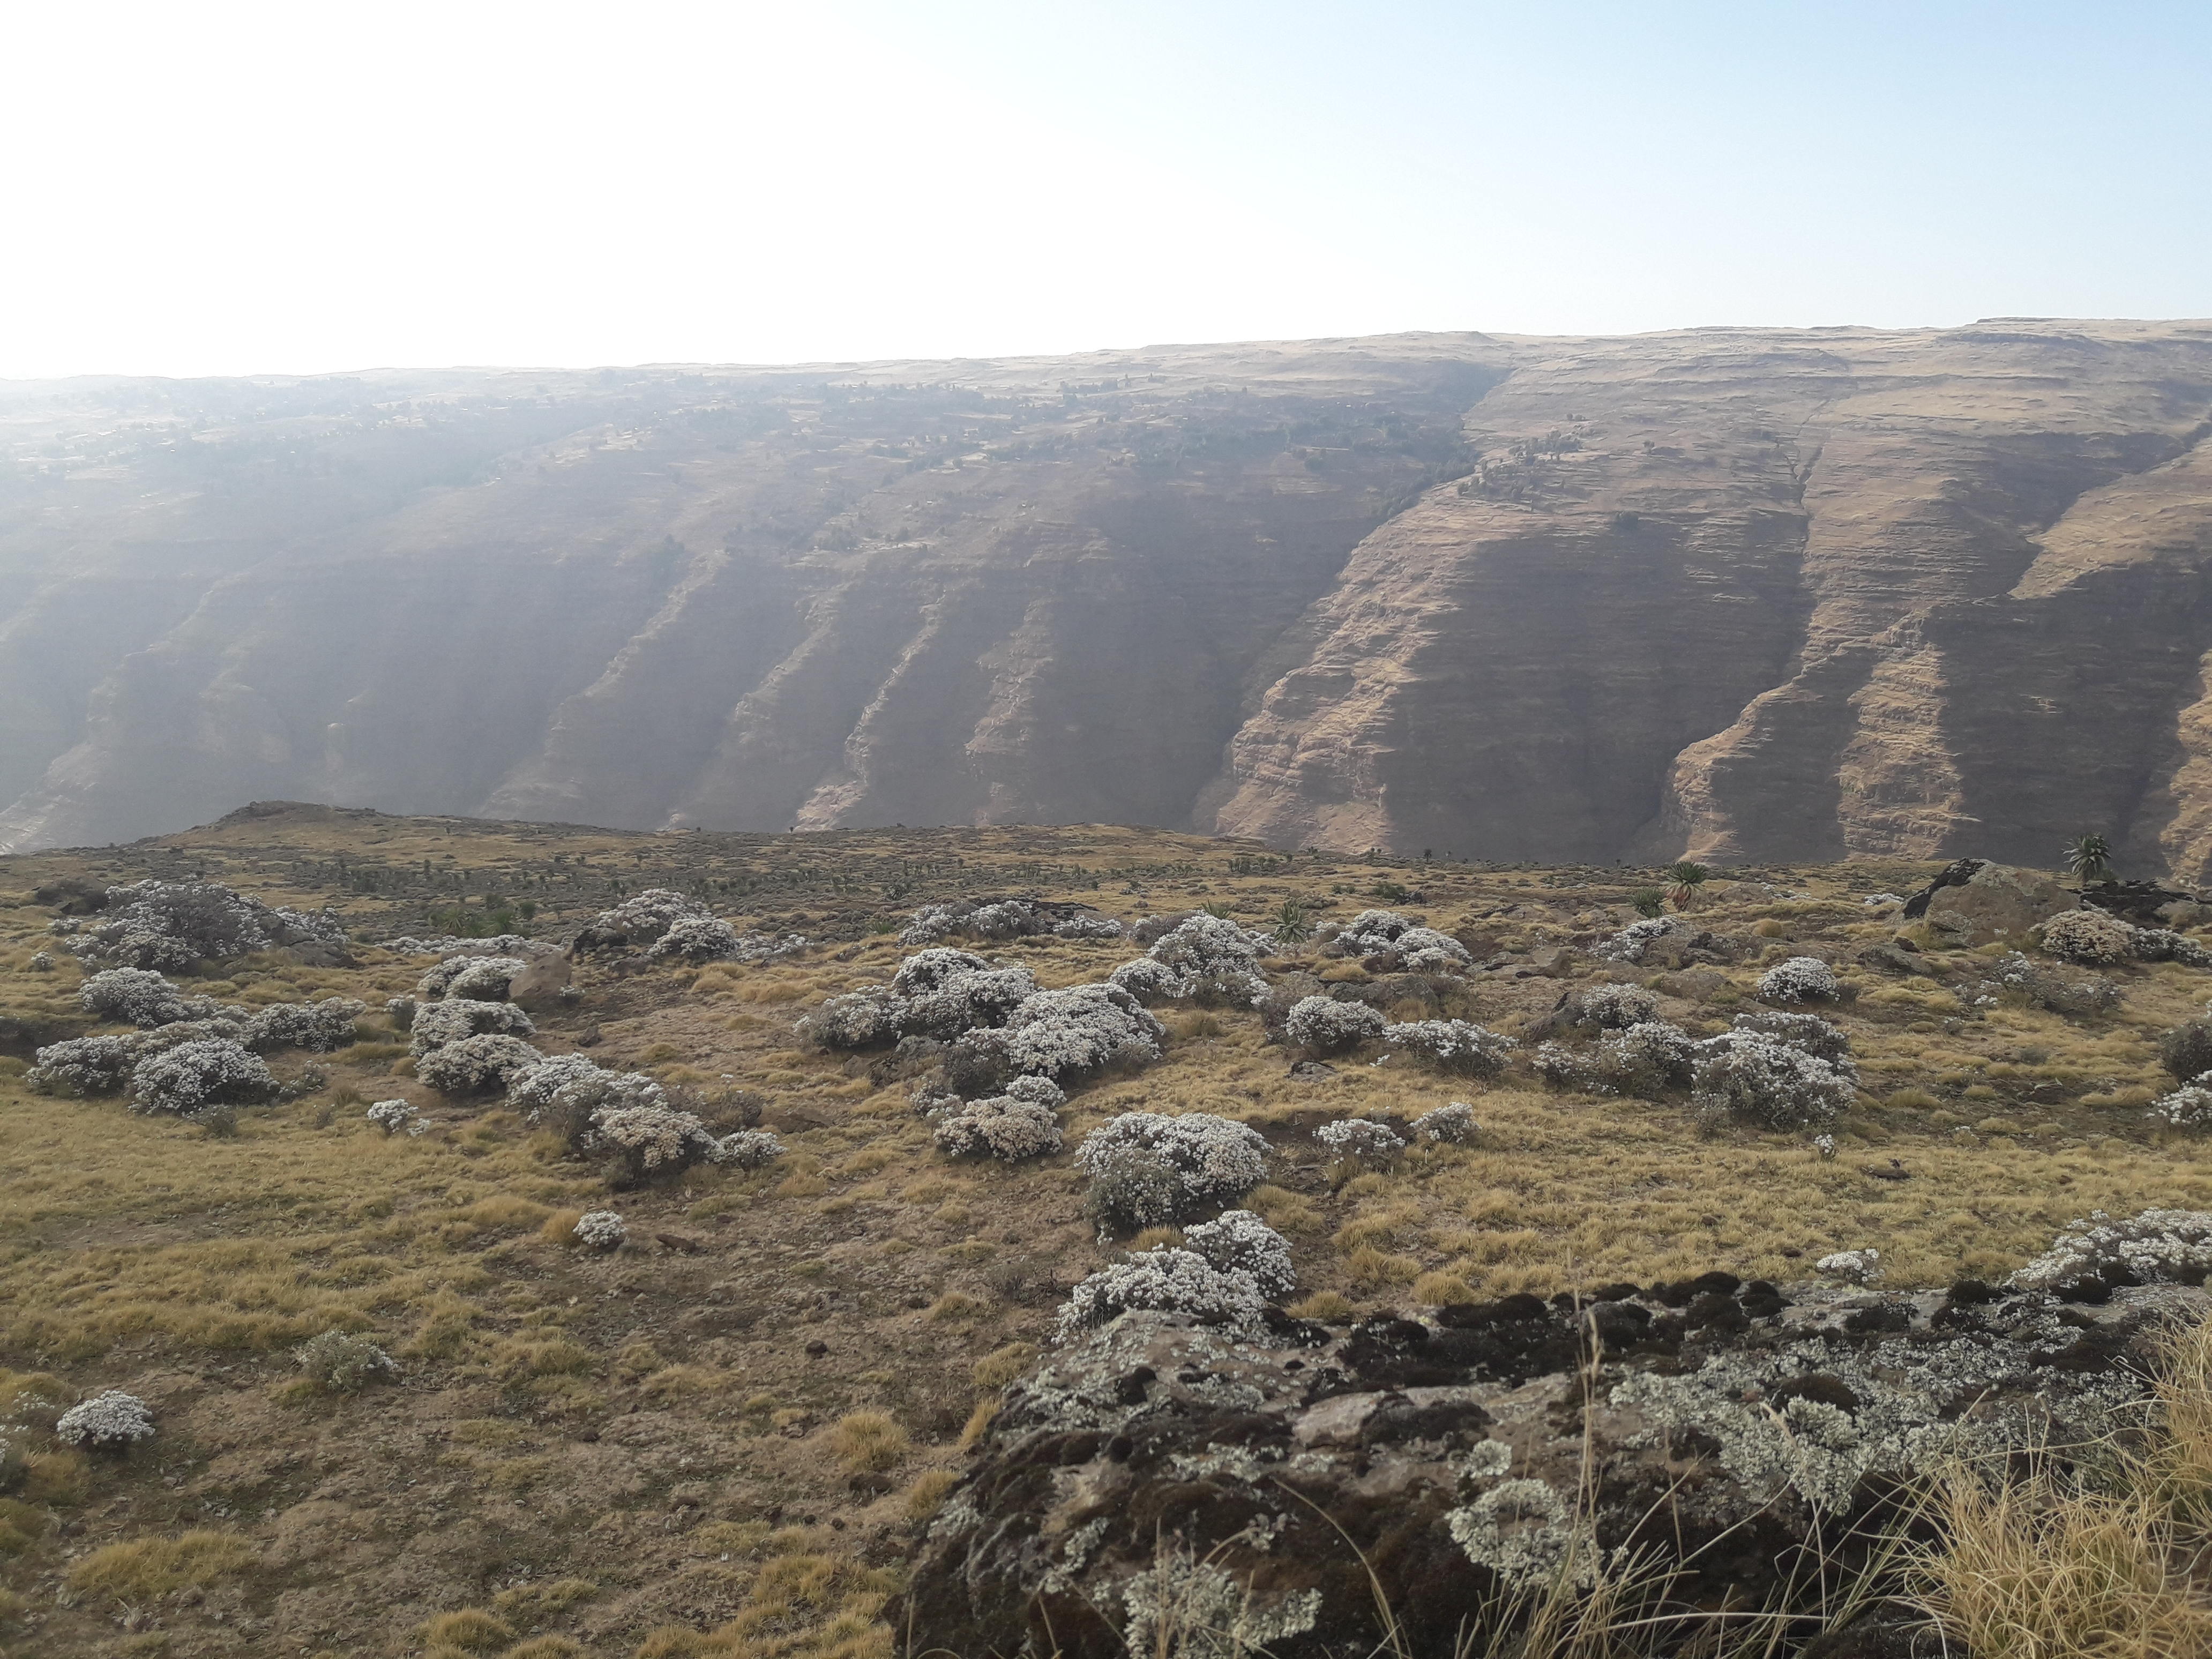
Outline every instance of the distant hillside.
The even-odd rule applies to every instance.
[[[645,829],[1111,822],[1250,836],[1277,845],[1555,860],[1990,855],[2046,865],[2067,836],[2101,828],[2134,869],[2212,879],[2212,325],[2001,322],[1945,331],[1711,330],[1621,340],[1517,340],[1465,334],[780,371],[410,372],[286,381],[77,381],[0,388],[0,848],[102,842],[182,827],[269,797]]]

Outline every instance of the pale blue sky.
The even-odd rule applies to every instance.
[[[393,364],[756,362],[1054,352],[1165,342],[1468,328],[1514,332],[1625,332],[1708,323],[1945,325],[1986,315],[2212,316],[2212,5],[872,4],[790,5],[16,5],[0,6],[0,143],[13,160],[0,264],[0,374],[302,372]]]

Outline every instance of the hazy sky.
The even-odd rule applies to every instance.
[[[2212,316],[2212,4],[1566,4],[1025,3],[441,4],[3,3],[0,33],[0,376],[320,371],[386,365],[742,362],[962,356],[1410,328],[1608,333],[1705,323],[1945,325],[1987,315]]]

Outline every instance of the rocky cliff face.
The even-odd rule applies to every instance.
[[[1515,858],[1979,854],[2043,866],[2067,835],[2101,827],[2136,868],[2212,877],[2212,325],[2035,323],[1918,332],[1711,331],[1609,342],[1431,336],[825,371],[398,374],[284,383],[74,383],[0,390],[0,848],[112,840],[207,819],[257,796],[658,828],[1120,820],[1321,844]]]

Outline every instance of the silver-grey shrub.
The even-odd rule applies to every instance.
[[[1826,1062],[1756,1031],[1732,1031],[1700,1044],[1694,1069],[1692,1103],[1701,1123],[1711,1128],[1732,1119],[1778,1130],[1825,1129],[1832,1126],[1850,1106],[1856,1094],[1851,1080]]]
[[[108,1390],[71,1407],[58,1417],[53,1431],[56,1438],[67,1444],[107,1451],[123,1450],[155,1435],[155,1428],[149,1409],[143,1400],[122,1391]]]
[[[217,1107],[258,1103],[274,1097],[280,1085],[264,1061],[234,1040],[215,1038],[191,1042],[137,1061],[131,1076],[131,1111],[195,1116]]]
[[[1470,1103],[1462,1102],[1453,1102],[1423,1113],[1413,1120],[1408,1131],[1415,1141],[1462,1145],[1472,1143],[1480,1131]]]
[[[1218,1268],[1196,1251],[1161,1248],[1133,1255],[1120,1262],[1088,1276],[1075,1286],[1058,1316],[1054,1340],[1063,1342],[1109,1322],[1123,1313],[1140,1310],[1182,1314],[1202,1322],[1249,1330],[1265,1313],[1266,1297],[1250,1273]]]
[[[1757,995],[1763,1000],[1784,1003],[1826,1000],[1835,997],[1838,989],[1838,979],[1827,963],[1817,957],[1798,957],[1786,959],[1765,973],[1758,983]]]
[[[1184,1234],[1184,1247],[1205,1258],[1214,1268],[1224,1272],[1240,1271],[1250,1275],[1264,1296],[1278,1301],[1293,1292],[1297,1284],[1289,1242],[1254,1212],[1231,1208],[1214,1220],[1188,1228]]]
[[[494,1035],[522,1037],[535,1035],[535,1027],[526,1012],[513,1004],[449,997],[443,1000],[418,1006],[410,1023],[410,1052],[419,1060],[435,1050],[475,1036]]]
[[[1063,1136],[1054,1110],[1041,1103],[1009,1095],[965,1103],[939,1116],[933,1131],[934,1144],[950,1157],[1018,1161],[1059,1152]]]
[[[1300,1000],[1290,1011],[1285,1023],[1285,1037],[1293,1044],[1316,1053],[1336,1053],[1383,1035],[1387,1023],[1381,1012],[1357,1002],[1338,1002],[1327,996],[1315,995]]]
[[[1156,1160],[1172,1177],[1168,1213],[1146,1222],[1187,1219],[1204,1211],[1232,1204],[1265,1179],[1267,1149],[1266,1139],[1249,1126],[1210,1114],[1195,1113],[1173,1117],[1145,1112],[1121,1113],[1089,1133],[1073,1156],[1077,1167],[1095,1178],[1102,1178],[1116,1161],[1133,1154]]]
[[[1126,989],[1107,983],[1088,983],[1054,990],[1034,992],[1014,1006],[1000,1035],[1006,1060],[1013,1073],[1058,1079],[1091,1073],[1114,1063],[1133,1063],[1158,1059],[1164,1028]]]
[[[1387,1024],[1381,1036],[1392,1049],[1417,1056],[1442,1071],[1465,1076],[1486,1078],[1498,1076],[1505,1069],[1516,1046],[1514,1041],[1470,1021],[1439,1019]]]
[[[524,971],[527,964],[519,957],[460,954],[448,957],[424,974],[416,985],[416,996],[426,1000],[449,996],[477,1000],[500,1001],[506,1000],[512,980]]]
[[[149,1029],[192,1018],[205,1018],[216,1008],[205,997],[187,1000],[179,988],[157,971],[123,967],[96,972],[88,976],[78,991],[81,1005],[100,1019]]]
[[[1356,1117],[1321,1124],[1313,1130],[1315,1140],[1334,1158],[1375,1165],[1389,1165],[1404,1151],[1407,1142],[1389,1125],[1373,1120]]]
[[[315,1385],[334,1392],[356,1392],[371,1382],[397,1380],[400,1368],[383,1349],[362,1336],[336,1331],[325,1331],[303,1343],[294,1353],[294,1362]]]
[[[465,1096],[503,1088],[514,1076],[545,1058],[539,1051],[514,1036],[501,1033],[483,1033],[443,1044],[420,1056],[415,1062],[416,1078],[428,1086],[451,1096]]]
[[[313,915],[268,905],[216,883],[166,883],[151,879],[107,890],[108,909],[70,939],[69,948],[84,960],[149,969],[184,970],[202,959],[223,960],[262,951],[310,944],[337,947],[344,944],[343,927],[326,912]]]
[[[39,1092],[80,1097],[115,1093],[123,1088],[138,1059],[137,1043],[130,1036],[99,1035],[68,1040],[35,1049],[33,1066],[26,1073],[26,1082]]]
[[[1160,938],[1150,947],[1149,957],[1172,970],[1186,986],[1183,994],[1200,1003],[1249,1006],[1266,989],[1267,977],[1257,961],[1273,943],[1269,936],[1249,933],[1232,921],[1201,913],[1189,917]]]
[[[283,1003],[266,1006],[254,1012],[246,1022],[240,1041],[247,1047],[264,1053],[277,1048],[295,1048],[314,1052],[327,1052],[354,1042],[356,1035],[356,1023],[367,1008],[358,999],[331,998],[310,1003]]]

